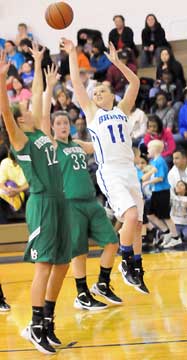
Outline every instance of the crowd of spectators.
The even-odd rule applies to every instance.
[[[153,140],[160,140],[164,143],[162,154],[171,173],[177,167],[176,156],[178,149],[180,154],[186,158],[187,144],[187,92],[186,81],[182,65],[176,58],[171,45],[167,40],[165,31],[154,14],[148,14],[145,19],[145,26],[142,30],[142,47],[135,46],[133,30],[127,26],[123,15],[114,15],[114,28],[108,33],[108,41],[112,42],[118,51],[118,56],[133,72],[138,73],[138,69],[151,66],[155,66],[155,74],[152,78],[140,77],[140,88],[136,103],[129,118],[131,126],[132,145],[140,149],[142,156],[146,155],[149,142]],[[123,97],[128,86],[128,82],[115,66],[111,64],[106,55],[107,47],[99,30],[95,29],[81,28],[77,34],[77,55],[81,78],[89,96],[91,97],[96,82],[102,82],[113,88],[116,104]],[[0,39],[0,48],[5,50],[8,60],[11,64],[7,80],[7,90],[10,102],[13,106],[18,102],[24,102],[32,107],[32,82],[34,75],[34,64],[30,49],[35,38],[25,23],[20,23],[18,27],[18,33],[11,39]],[[58,82],[54,89],[51,109],[51,113],[58,110],[65,110],[69,113],[71,121],[71,137],[77,139],[91,141],[87,128],[84,114],[75,96],[69,73],[69,64],[68,55],[59,47],[59,54],[52,55],[44,43],[45,49],[42,65],[43,71],[54,62],[58,67]],[[27,185],[23,181],[19,182],[17,177],[21,177],[19,167],[11,157],[8,141],[1,118],[0,127],[0,223],[5,223],[9,220],[6,214],[7,202],[13,211],[20,210],[28,195]],[[21,198],[21,204],[17,210],[13,205],[13,200],[8,202],[5,193],[10,194],[17,196],[23,191],[27,195]],[[172,199],[172,203],[176,202],[176,198],[182,193],[183,198],[187,196],[184,190],[187,179],[180,176],[178,180],[184,181],[183,190],[178,189],[183,185],[175,183],[175,195]],[[88,157],[88,167],[93,180],[97,188],[95,174],[97,167],[93,156]],[[10,179],[4,178],[3,171],[10,164]],[[15,186],[11,185],[7,181],[13,181]],[[45,76],[44,81],[44,91],[45,89]],[[98,196],[100,195],[97,187]]]

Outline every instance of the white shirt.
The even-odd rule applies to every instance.
[[[130,133],[129,121],[128,118],[122,111],[119,107],[115,107],[111,110],[107,111],[102,109],[98,109],[92,122],[88,125],[88,129],[90,132],[95,152],[95,157],[96,161],[99,166],[112,167],[117,167],[124,164],[130,168],[134,167],[134,155],[132,149],[132,143]]]
[[[180,170],[174,165],[171,169],[168,174],[168,180],[172,190],[173,189],[174,189],[178,181],[182,180],[187,183],[187,168],[183,171]]]

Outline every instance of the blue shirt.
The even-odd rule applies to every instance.
[[[10,61],[12,65],[13,64],[16,68],[18,71],[22,65],[25,61],[25,60],[24,56],[20,53],[19,52],[15,52],[15,54],[13,56],[7,55],[7,61]]]
[[[0,38],[0,49],[4,49],[5,41],[4,39]]]
[[[157,170],[158,171],[154,174],[153,174],[151,178],[153,179],[154,178],[162,177],[163,180],[157,183],[153,184],[152,185],[152,191],[154,191],[156,192],[170,189],[170,184],[169,184],[167,176],[168,176],[168,167],[166,162],[162,156],[158,156],[157,158],[150,161],[150,164],[156,168]]]

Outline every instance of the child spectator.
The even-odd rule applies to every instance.
[[[99,39],[93,43],[92,54],[91,59],[90,57],[90,62],[94,76],[93,78],[98,81],[102,81],[105,80],[106,76],[107,70],[111,64],[111,63],[107,57],[104,52],[105,52],[106,49],[102,41],[102,40]]]
[[[18,34],[17,34],[15,42],[18,47],[19,47],[20,43],[21,40],[26,39],[33,40],[33,35],[32,33],[28,31],[28,28],[26,24],[25,23],[21,23],[19,24],[18,25]]]
[[[187,185],[184,181],[180,180],[176,184],[174,192],[171,192],[171,216],[176,226],[176,228],[178,232],[184,240],[187,240]]]
[[[20,75],[22,79],[25,86],[29,88],[31,88],[33,79],[34,77],[34,69],[32,67],[32,63],[30,64],[29,62],[25,62],[22,66],[20,71]]]
[[[176,147],[172,132],[169,128],[164,128],[161,119],[156,115],[151,115],[148,117],[147,130],[147,131],[144,137],[144,144],[147,146],[151,140],[153,140],[157,139],[163,141],[164,147],[163,145],[162,155],[170,167],[171,167],[172,163],[172,155],[175,148]]]
[[[167,248],[172,247],[178,245],[182,243],[181,239],[177,232],[176,227],[173,221],[170,216],[170,186],[167,178],[168,174],[168,170],[167,163],[161,155],[164,149],[164,145],[162,141],[158,140],[154,140],[149,142],[148,147],[148,155],[151,159],[150,163],[157,171],[150,176],[149,180],[143,182],[143,186],[150,184],[152,187],[152,193],[148,215],[149,219],[153,224],[159,228],[163,236],[163,241],[161,245],[163,248]]]
[[[179,113],[179,130],[180,134],[184,140],[187,140],[187,87],[186,87],[183,92],[184,98],[184,103],[181,107]]]
[[[155,103],[155,110],[154,112],[161,120],[164,128],[169,128],[172,132],[172,133],[176,132],[177,128],[177,124],[175,118],[175,110],[169,106],[168,105],[167,98],[167,94],[163,91],[159,91],[156,96]]]

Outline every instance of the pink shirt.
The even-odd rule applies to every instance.
[[[156,134],[157,135],[151,135],[151,134],[147,132],[144,137],[144,143],[147,145],[151,140],[155,140],[156,139],[160,140],[164,142],[164,149],[162,153],[162,156],[165,157],[173,154],[174,149],[175,151],[176,145],[173,136],[173,135],[170,129],[165,127],[160,135]]]
[[[20,102],[25,100],[29,100],[32,96],[32,92],[30,90],[23,88],[20,93],[19,95],[16,95],[10,98],[10,101],[13,102]]]

